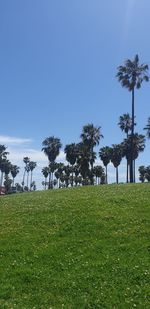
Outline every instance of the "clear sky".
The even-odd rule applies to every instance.
[[[132,58],[138,53],[141,61],[150,65],[150,42],[149,38],[150,20],[149,16],[150,4],[149,0],[68,0],[0,0],[0,120],[0,143],[7,145],[11,153],[10,160],[20,166],[23,156],[27,155],[38,163],[37,175],[40,175],[40,167],[46,165],[47,160],[41,152],[41,144],[43,139],[52,135],[60,138],[64,146],[68,143],[79,141],[82,126],[90,122],[102,127],[102,133],[104,137],[99,147],[121,142],[123,135],[117,125],[119,116],[131,110],[131,94],[119,84],[115,77],[117,66],[123,63],[125,59]],[[144,133],[143,128],[146,124],[148,116],[150,116],[150,83],[146,83],[136,94],[135,110],[137,125],[136,130],[140,133]],[[146,151],[139,156],[138,164],[150,165],[150,141],[147,141]],[[125,180],[125,161],[121,168],[121,180]],[[110,165],[110,181],[114,181],[114,170]],[[61,153],[60,161],[65,157]]]

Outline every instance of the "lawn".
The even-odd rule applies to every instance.
[[[129,308],[150,309],[150,184],[144,184],[128,185],[109,185],[55,190],[51,191],[28,193],[0,197],[0,309],[14,308],[19,309],[55,309],[60,308],[69,309],[104,308],[116,309]]]

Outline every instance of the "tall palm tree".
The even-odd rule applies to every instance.
[[[46,190],[47,176],[48,178],[49,172],[49,167],[43,167],[42,172],[45,179],[44,186],[45,186],[45,190]]]
[[[93,184],[93,166],[95,159],[94,147],[98,145],[99,145],[100,139],[104,136],[101,133],[101,127],[96,127],[92,124],[88,124],[84,126],[83,127],[81,135],[82,143],[86,145],[89,148],[91,156],[90,162],[91,168],[91,184]]]
[[[44,140],[42,144],[43,146],[42,150],[48,158],[49,162],[49,164],[55,162],[56,158],[59,154],[60,150],[62,146],[62,145],[59,138],[55,138],[54,136],[50,137],[49,137]],[[49,188],[50,190],[51,178],[51,170],[49,173]]]
[[[22,184],[23,188],[24,191],[25,182],[25,178],[26,172],[28,173],[29,168],[28,167],[29,161],[30,163],[30,158],[29,157],[25,157],[24,156],[23,161],[25,164],[23,178]]]
[[[14,180],[17,175],[19,172],[20,168],[16,165],[11,165],[11,173],[13,180],[13,184],[12,184],[14,187]]]
[[[134,132],[134,128],[135,124],[134,125],[135,111],[134,103],[135,99],[135,89],[139,89],[141,86],[143,81],[149,82],[148,69],[148,65],[146,64],[140,64],[138,55],[136,55],[133,60],[127,59],[124,64],[123,66],[119,66],[118,68],[117,77],[122,86],[128,89],[132,94],[132,124],[131,135],[133,139]],[[133,171],[133,160],[131,157],[130,168],[130,182],[134,182]],[[133,151],[133,147],[132,145],[131,152]]]
[[[27,185],[26,186],[28,191],[29,187],[29,179],[30,167],[28,163],[26,166],[27,180]]]
[[[116,169],[116,181],[117,185],[119,183],[118,170],[118,166],[120,165],[122,158],[123,152],[122,145],[120,144],[113,144],[111,150],[111,161]]]
[[[33,161],[30,161],[29,164],[29,168],[31,173],[30,182],[30,191],[32,187],[33,170],[36,168],[37,164],[37,163]]]
[[[126,138],[128,138],[129,132],[131,132],[132,128],[132,119],[129,114],[130,113],[126,113],[126,114],[121,115],[119,119],[118,125],[122,131],[126,134]],[[129,165],[127,160],[127,167],[126,180],[127,184],[129,180],[128,174],[128,171]]]
[[[51,162],[49,165],[49,169],[51,174],[51,188],[53,188],[54,182],[54,173],[57,169],[57,165],[59,165],[55,162]]]
[[[77,145],[74,143],[66,145],[64,151],[66,155],[66,159],[72,166],[72,173],[71,186],[73,186],[73,167],[76,162],[77,159],[78,149]]]
[[[110,161],[111,157],[111,148],[107,146],[106,147],[102,147],[99,152],[99,156],[103,163],[105,167],[106,172],[106,176],[105,181],[107,185],[108,181],[107,168],[107,167]]]
[[[148,117],[148,121],[146,127],[143,129],[147,131],[146,134],[147,138],[150,139],[150,117]]]

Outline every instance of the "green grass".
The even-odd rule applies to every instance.
[[[66,309],[101,308],[120,309],[125,308],[150,308],[150,233],[150,184],[137,184],[135,185],[114,185],[94,187],[87,187],[72,189],[30,193],[0,197],[0,308],[35,309],[62,308]]]

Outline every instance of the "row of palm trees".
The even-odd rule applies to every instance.
[[[43,167],[42,172],[44,177],[44,181],[42,181],[42,184],[44,189],[51,188],[51,189],[57,186],[57,188],[69,187],[69,186],[73,187],[74,186],[87,185],[91,184],[89,176],[84,178],[81,174],[79,166],[76,163],[74,166],[68,165],[63,164],[65,163],[57,163],[55,162],[54,166],[53,164],[53,169],[51,169],[51,165],[48,167]],[[100,184],[104,184],[105,182],[105,177],[104,168],[98,165],[93,167],[93,172],[94,184],[98,185]],[[53,172],[54,178],[50,180],[49,179],[49,174]]]
[[[77,181],[83,184],[94,184],[94,163],[96,158],[96,154],[93,148],[98,145],[101,138],[103,137],[101,133],[101,127],[96,127],[95,128],[93,124],[89,124],[84,126],[80,137],[81,141],[77,144],[73,143],[66,145],[64,151],[66,155],[66,161],[70,164],[66,166],[56,164],[56,159],[59,154],[60,150],[62,146],[60,139],[56,138],[53,136],[45,139],[42,144],[42,150],[48,158],[49,163],[49,167],[42,170],[43,174],[48,173],[49,180],[48,183],[48,187],[51,189],[53,181],[54,173],[55,171],[55,176],[61,183],[64,181],[68,187],[69,183],[72,187]]]
[[[21,168],[16,165],[13,165],[7,158],[7,157],[9,154],[6,150],[6,146],[2,145],[0,145],[0,169],[1,173],[0,182],[0,187],[5,186],[6,192],[9,192],[11,188],[13,188],[15,185],[15,179],[19,172]],[[30,161],[30,158],[26,157],[22,159],[25,164],[22,185],[22,191],[26,190],[26,191],[30,190],[35,187],[35,182],[33,182],[33,171],[37,165],[36,162]],[[25,176],[27,176],[26,182],[26,186],[25,183]],[[30,186],[29,183],[29,175],[30,177]]]
[[[53,136],[45,139],[42,144],[42,150],[48,158],[49,164],[41,170],[45,179],[43,183],[44,188],[53,188],[54,186],[63,187],[91,184],[101,184],[108,183],[108,176],[107,169],[109,163],[112,163],[116,169],[116,183],[119,182],[118,168],[123,158],[126,158],[127,162],[127,176],[126,181],[129,182],[129,168],[132,158],[134,161],[134,182],[135,180],[135,161],[140,153],[145,149],[145,136],[140,134],[135,133],[131,137],[132,120],[129,114],[125,114],[120,116],[118,124],[120,128],[126,135],[122,143],[100,148],[98,155],[104,165],[94,165],[97,158],[97,155],[95,151],[95,147],[98,146],[100,141],[103,137],[101,131],[101,127],[97,127],[92,124],[88,124],[83,127],[81,135],[80,136],[81,140],[78,144],[72,143],[65,146],[64,151],[66,156],[67,166],[63,163],[57,163],[56,160],[60,152],[62,145],[60,139]],[[8,188],[12,185],[13,187],[15,178],[19,172],[19,167],[16,165],[12,165],[7,158],[8,153],[4,145],[0,145],[0,172],[1,170],[0,184],[1,188],[4,179],[4,185]],[[33,171],[37,164],[28,157],[24,157],[23,161],[25,165],[24,170],[22,184],[22,191],[32,190],[35,185],[33,181]],[[150,138],[150,118],[148,118],[148,123],[145,128],[147,137]],[[11,173],[12,179],[9,176]],[[103,167],[105,167],[105,172]]]
[[[12,186],[10,185],[14,186],[15,177],[16,177],[19,172],[19,168],[20,169],[17,165],[10,164],[12,163],[7,159],[7,155],[10,154],[6,151],[6,147],[4,145],[0,145],[0,169],[1,173],[0,182],[0,187],[2,187],[4,181],[4,184],[7,190]],[[11,174],[12,179],[10,179],[9,174]]]
[[[34,189],[35,183],[34,181],[33,183],[33,170],[36,168],[37,164],[36,162],[32,161],[31,161],[29,157],[25,157],[24,156],[23,161],[25,164],[24,170],[22,184],[22,188],[24,192],[24,190],[26,191],[30,190],[31,191],[33,187]],[[29,175],[30,177],[30,185],[29,182]],[[26,179],[26,186],[25,183],[25,177]]]
[[[62,146],[60,139],[53,136],[45,139],[42,144],[42,150],[48,158],[49,164],[48,166],[41,169],[45,179],[45,184],[49,186],[47,187],[52,189],[55,179],[55,183],[61,183],[58,187],[63,186],[62,183],[65,181],[66,187],[76,185],[77,181],[81,184],[91,184],[98,183],[96,180],[96,174],[99,170],[100,183],[108,183],[108,174],[107,172],[108,164],[112,163],[116,169],[116,183],[119,183],[119,177],[118,168],[123,158],[126,158],[127,162],[127,172],[126,181],[129,182],[129,168],[133,159],[134,163],[133,170],[134,172],[133,179],[135,183],[135,161],[138,157],[140,153],[144,151],[146,139],[144,135],[136,133],[132,136],[130,133],[132,120],[129,114],[125,114],[120,117],[118,125],[126,134],[126,136],[122,143],[118,144],[113,144],[111,147],[107,146],[100,148],[98,155],[105,168],[105,173],[103,167],[99,165],[94,167],[95,160],[97,159],[97,155],[95,151],[95,147],[98,146],[100,141],[103,136],[101,132],[101,127],[97,127],[92,124],[88,124],[83,127],[81,135],[80,136],[81,140],[78,144],[72,143],[65,146],[64,151],[66,156],[67,166],[62,163],[57,164],[56,160]]]

